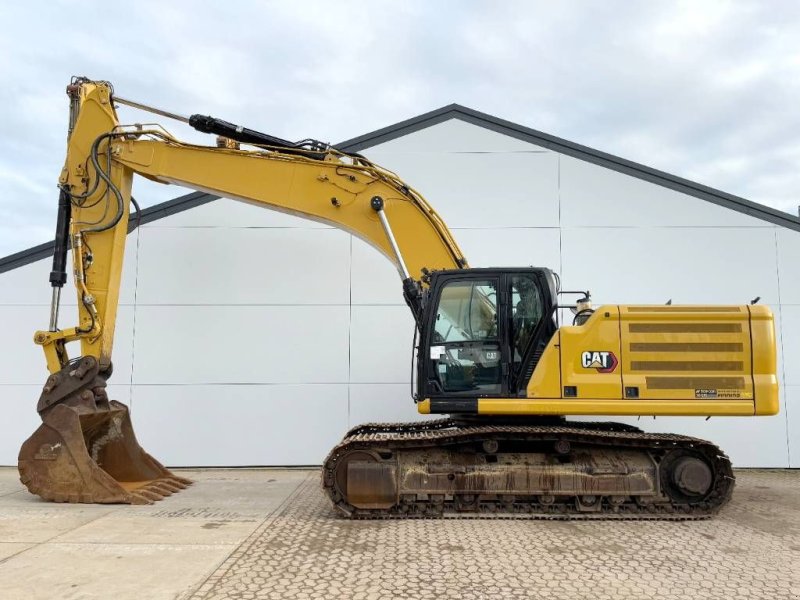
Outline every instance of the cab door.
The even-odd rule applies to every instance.
[[[500,275],[476,274],[467,276],[460,275],[447,277],[438,288],[438,300],[428,322],[426,354],[419,357],[424,366],[421,381],[425,382],[422,392],[425,396],[458,396],[481,397],[502,396],[507,393],[508,361],[506,319],[502,317],[500,307],[504,306]]]

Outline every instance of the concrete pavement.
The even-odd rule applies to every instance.
[[[3,600],[30,599],[132,599],[173,600],[188,595],[259,526],[264,522],[309,475],[308,471],[237,470],[179,471],[197,482],[186,490],[151,506],[64,505],[42,502],[22,488],[15,469],[3,468],[0,472],[0,596]]]
[[[615,599],[619,598],[798,599],[800,590],[800,471],[740,471],[733,501],[716,519],[696,522],[555,522],[514,520],[346,521],[336,517],[320,490],[318,470],[224,470],[180,471],[198,483],[150,507],[61,505],[43,503],[20,488],[14,469],[0,469],[0,599],[175,599],[336,598],[362,600],[390,598],[483,599],[496,598]]]

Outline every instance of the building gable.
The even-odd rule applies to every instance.
[[[760,204],[597,150],[456,104],[452,104],[372,132],[339,143],[335,147],[348,152],[355,152],[381,145],[451,120],[459,120],[513,139],[599,166],[641,180],[715,204],[774,225],[778,225],[796,231],[800,231],[800,218]],[[133,229],[137,223],[147,224],[216,200],[217,196],[203,192],[194,192],[142,210],[141,215],[132,214],[129,230]],[[52,255],[53,242],[46,242],[0,259],[0,274]],[[434,199],[436,194],[428,194]]]

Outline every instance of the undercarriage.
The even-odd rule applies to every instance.
[[[397,424],[369,424],[353,428],[328,456],[323,467],[323,486],[338,511],[352,518],[429,518],[462,516],[542,518],[547,519],[657,519],[680,520],[706,518],[715,514],[730,498],[735,484],[729,458],[716,446],[704,440],[672,434],[647,433],[626,424],[604,423],[534,421],[521,425],[442,419],[428,422]]]

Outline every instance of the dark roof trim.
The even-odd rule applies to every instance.
[[[144,225],[168,216],[211,202],[219,197],[203,192],[193,192],[142,210],[140,219],[137,212],[131,213],[129,221],[129,233],[139,224]],[[54,242],[50,241],[0,259],[0,273],[6,272],[53,255],[54,247]]]
[[[795,216],[704,185],[554,136],[456,104],[452,104],[345,142],[338,147],[351,151],[357,151],[389,141],[453,118],[564,154],[701,199],[770,223],[800,231],[800,218]]]
[[[800,231],[800,218],[722,191],[597,150],[456,104],[452,104],[444,107],[340,143],[335,147],[348,152],[356,152],[409,134],[451,119],[456,119],[570,156],[695,197],[773,224]],[[141,213],[141,225],[214,201],[218,196],[202,192],[195,192],[145,209]],[[0,259],[0,274],[52,255],[54,242],[48,242]],[[136,213],[132,213],[129,232],[137,221]]]
[[[363,135],[335,145],[338,149],[349,152],[358,152],[362,150],[412,133],[454,118],[459,118],[458,110],[470,110],[455,104],[447,106]],[[488,126],[484,123],[483,128]]]
[[[39,260],[48,256],[52,256],[54,247],[54,242],[50,241],[7,256],[0,260],[0,273],[12,270]]]
[[[186,195],[146,208],[141,211],[141,219],[137,224],[137,212],[131,214],[129,222],[129,233],[138,224],[144,225],[157,220],[203,205],[219,198],[218,196],[204,192],[193,192]]]

